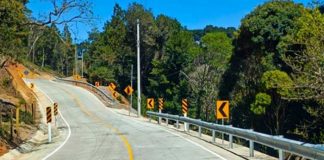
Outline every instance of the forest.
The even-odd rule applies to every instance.
[[[181,115],[181,100],[187,97],[189,105],[189,117],[215,122],[215,110],[216,100],[230,100],[230,118],[227,124],[242,128],[250,128],[260,132],[275,135],[283,135],[288,138],[305,141],[312,143],[324,143],[324,86],[324,7],[322,3],[313,3],[307,6],[288,0],[277,0],[269,1],[257,7],[243,18],[238,28],[232,27],[227,28],[209,25],[203,29],[191,30],[182,25],[177,19],[164,15],[154,15],[151,10],[138,3],[131,3],[126,9],[117,4],[113,7],[113,15],[105,24],[102,29],[94,28],[89,34],[88,39],[80,43],[76,43],[72,38],[71,30],[68,25],[70,21],[55,19],[38,20],[31,17],[31,12],[27,7],[28,0],[0,0],[0,54],[11,57],[22,63],[31,62],[46,70],[53,70],[63,77],[68,77],[74,75],[75,52],[82,52],[84,56],[84,76],[91,84],[98,80],[103,86],[114,81],[119,92],[123,94],[123,89],[131,82],[131,67],[136,67],[136,22],[138,18],[140,23],[140,32],[142,92],[142,113],[146,113],[146,98],[164,98],[165,102],[163,112]],[[82,1],[77,5],[72,5],[77,7],[79,15],[70,19],[72,21],[81,17],[83,21],[90,12],[86,1]],[[62,15],[64,10],[57,10],[48,17]],[[135,91],[133,97],[136,102],[136,77],[133,82]],[[64,25],[63,30],[59,29],[58,25]],[[134,77],[138,74],[134,68]],[[133,108],[138,108],[134,102]]]

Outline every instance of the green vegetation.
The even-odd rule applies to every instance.
[[[105,23],[103,30],[93,29],[89,34],[89,38],[80,44],[73,44],[70,31],[67,24],[61,33],[54,22],[31,25],[32,20],[28,18],[29,12],[21,1],[2,0],[0,4],[0,13],[0,53],[20,59],[26,59],[40,66],[50,68],[66,76],[71,76],[73,72],[75,46],[85,51],[85,76],[91,82],[98,81],[102,84],[113,82],[118,83],[118,89],[122,94],[124,88],[130,84],[131,65],[136,66],[136,20],[140,20],[141,54],[142,98],[143,114],[146,110],[146,97],[153,98],[164,98],[165,102],[164,112],[175,114],[181,114],[181,99],[187,98],[189,105],[189,117],[210,121],[215,121],[215,100],[220,99],[230,99],[231,116],[229,121],[234,126],[245,128],[252,128],[257,131],[315,143],[323,143],[324,93],[324,25],[323,6],[308,8],[288,0],[276,0],[267,2],[257,8],[243,18],[239,28],[223,28],[209,25],[202,30],[188,30],[175,19],[164,15],[153,16],[152,11],[137,3],[132,3],[125,10],[116,4],[111,19]],[[137,96],[135,91],[133,97],[135,101]],[[135,79],[133,84],[137,84]]]

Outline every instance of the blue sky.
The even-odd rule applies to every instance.
[[[71,28],[73,33],[73,37],[77,35],[77,41],[81,41],[87,39],[88,33],[92,28],[96,27],[101,30],[105,22],[110,19],[113,12],[113,7],[116,2],[121,5],[123,9],[127,9],[128,5],[133,2],[137,2],[143,4],[147,8],[149,8],[153,11],[154,15],[163,14],[177,19],[181,24],[189,29],[201,29],[210,24],[212,25],[226,27],[239,27],[241,19],[259,5],[267,1],[268,0],[92,0],[92,8],[95,16],[99,19],[95,20],[93,25],[76,24],[71,24]],[[36,17],[49,11],[51,8],[48,2],[50,0],[30,0],[28,7],[32,12],[32,16]],[[306,5],[312,1],[310,0],[293,0],[297,3],[302,3]],[[62,26],[58,27],[62,29]]]

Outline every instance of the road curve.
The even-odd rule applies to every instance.
[[[129,160],[200,160],[211,159],[215,160],[224,158],[198,144],[196,145],[191,141],[179,136],[164,128],[155,124],[144,122],[120,113],[106,107],[98,98],[88,91],[82,88],[66,84],[45,80],[33,80],[37,87],[51,98],[51,99],[59,104],[59,110],[69,125],[71,130],[71,135],[65,144],[59,149],[48,157],[48,159],[69,159],[86,160],[90,159]]]

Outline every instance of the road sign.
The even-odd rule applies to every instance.
[[[96,88],[97,87],[99,87],[99,82],[97,80],[95,83]]]
[[[31,89],[35,88],[34,87],[34,83],[31,83],[30,86]]]
[[[182,99],[182,111],[184,115],[186,115],[188,111],[188,104],[187,99]]]
[[[225,100],[220,100],[216,102],[216,118],[219,119],[228,119],[229,117],[229,101]]]
[[[18,75],[19,73],[19,77],[23,78],[24,77],[22,73],[19,72]]]
[[[132,87],[128,85],[124,90],[124,91],[127,95],[131,95],[133,92],[133,88]]]
[[[117,86],[112,82],[108,85],[108,89],[111,89],[109,90],[114,91],[115,90]]]
[[[50,107],[46,107],[46,111],[47,123],[51,123],[52,121],[51,111],[51,107],[49,106]]]
[[[147,98],[147,108],[151,110],[154,109],[154,98]]]
[[[114,90],[112,95],[116,100],[118,96],[118,93],[115,91]]]
[[[56,103],[54,103],[54,115],[56,116],[58,113],[58,104]]]
[[[162,111],[164,106],[164,103],[163,98],[159,98],[158,100],[159,106],[158,105],[159,109],[160,110]]]
[[[24,72],[24,76],[25,74],[26,76],[30,73],[29,72],[28,70],[24,70],[23,74]]]

